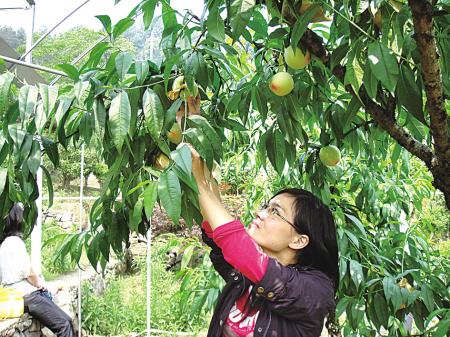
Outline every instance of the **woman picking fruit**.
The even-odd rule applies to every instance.
[[[217,185],[201,157],[192,146],[188,144],[192,154],[192,171],[199,189],[199,201],[204,220],[202,224],[203,240],[212,248],[210,256],[214,267],[225,280],[226,285],[219,297],[209,328],[207,337],[273,337],[320,336],[325,319],[328,315],[327,327],[330,333],[336,333],[333,325],[335,305],[334,298],[339,283],[338,252],[335,224],[330,210],[316,197],[308,191],[295,188],[285,189],[278,192],[256,214],[256,216],[246,230],[243,224],[229,213],[222,203]],[[199,113],[199,107],[189,111]]]

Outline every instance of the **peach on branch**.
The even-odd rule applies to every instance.
[[[194,84],[191,92],[188,87],[184,80],[184,76],[178,76],[174,81],[172,85],[172,91],[169,92],[168,95],[170,99],[174,100],[179,97],[183,100],[187,100],[187,98],[191,96],[196,97],[197,97],[198,93],[199,93],[198,86],[195,82]]]
[[[302,51],[300,48],[296,48],[294,53],[294,49],[290,46],[285,50],[284,57],[285,61],[288,66],[293,69],[298,70],[296,69],[301,69],[308,65],[309,64],[311,59],[310,53],[307,49],[304,55]]]
[[[272,92],[278,96],[285,96],[287,95],[293,90],[294,86],[294,82],[292,76],[287,72],[279,72],[273,76],[270,82],[269,88],[270,88]]]
[[[181,142],[182,138],[182,131],[178,123],[175,122],[171,128],[167,133],[167,137],[169,141],[175,144],[179,144]]]
[[[341,154],[339,149],[336,146],[332,145],[327,145],[329,146],[322,147],[319,152],[319,157],[323,164],[331,167],[336,166],[339,162],[341,158]]]
[[[319,22],[326,21],[330,21],[330,19],[326,17],[322,8],[323,7],[317,7],[316,11],[313,17],[312,22]],[[309,1],[302,1],[302,4],[299,9],[300,14],[304,14],[313,3],[312,3]]]
[[[170,161],[168,157],[165,154],[161,153],[156,159],[154,166],[156,169],[163,170],[167,168],[170,163]]]

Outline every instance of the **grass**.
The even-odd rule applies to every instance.
[[[105,335],[124,335],[132,332],[140,334],[145,333],[146,329],[146,271],[145,256],[135,258],[139,272],[129,276],[120,276],[110,280],[104,294],[100,296],[95,296],[92,287],[89,283],[84,283],[82,303],[83,326],[90,334]],[[167,244],[163,241],[159,240],[152,243],[151,282],[151,328],[160,330],[184,332],[191,332],[195,335],[207,329],[209,317],[202,317],[195,319],[191,319],[187,312],[183,312],[178,303],[178,292],[180,284],[174,273],[165,270],[165,248]],[[162,337],[173,334],[157,334]]]

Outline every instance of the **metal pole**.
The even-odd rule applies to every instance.
[[[61,24],[72,15],[87,3],[91,0],[86,0],[61,20],[53,27],[49,30],[35,42],[32,46],[28,47],[28,45],[27,44],[27,49],[25,53],[19,58],[19,60],[23,60],[28,54],[32,52],[33,49],[37,46],[50,34]],[[10,70],[16,65],[14,64],[8,69]],[[33,26],[34,24],[34,14],[33,15]],[[36,7],[33,4],[32,8]],[[34,9],[33,12],[34,13]]]
[[[147,296],[147,337],[151,337],[151,247],[152,231],[151,227],[152,223],[151,215],[149,221],[149,228],[147,232],[147,257],[146,261],[147,267],[147,278],[146,282]]]
[[[84,142],[81,146],[81,155],[80,162],[81,160],[80,171],[80,191],[79,202],[80,206],[79,211],[79,233],[83,232],[83,198],[84,176],[84,153],[85,147]],[[81,311],[82,292],[81,287],[81,269],[78,263],[78,324],[78,337],[81,337],[82,326]]]
[[[29,63],[5,56],[0,54],[0,58],[3,59],[8,62],[19,65],[38,70],[50,73],[61,76],[67,77],[67,76],[64,72],[53,69],[38,65],[30,63]],[[28,56],[31,57],[31,55]]]
[[[2,10],[27,10],[30,8],[28,7],[3,7],[5,8],[0,8],[0,12]]]
[[[42,170],[43,169],[39,168],[36,174],[36,180],[38,188],[38,197],[36,201],[37,211],[38,211],[36,223],[31,235],[31,258],[33,267],[35,268],[38,275],[42,273],[42,258],[41,254],[42,240],[42,194],[43,193],[42,186]],[[35,6],[33,3],[30,8],[32,10],[31,15],[31,22],[27,36],[26,44],[27,48],[31,46],[34,32],[35,16]],[[32,55],[33,54],[29,53],[26,60],[28,63],[32,63]],[[42,166],[42,157],[39,162]],[[41,152],[42,150],[42,143],[41,146]]]

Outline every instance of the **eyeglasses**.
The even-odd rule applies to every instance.
[[[268,203],[264,203],[259,207],[259,211],[261,211],[268,212],[266,213],[270,215],[268,216],[275,216],[283,220],[293,227],[295,229],[296,229],[293,223],[279,213],[278,209]]]

